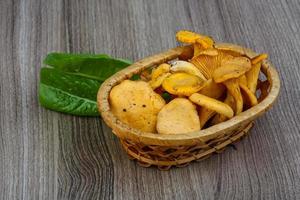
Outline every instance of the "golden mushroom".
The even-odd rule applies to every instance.
[[[207,36],[203,36],[199,38],[198,38],[194,44],[194,56],[197,56],[202,53],[201,52],[206,50],[209,49],[213,48],[214,43],[213,39]]]
[[[238,114],[242,112],[243,108],[243,100],[240,89],[239,85],[239,81],[238,77],[242,76],[243,75],[248,71],[251,69],[251,63],[249,59],[245,57],[235,57],[231,59],[224,62],[223,62],[221,67],[216,69],[213,74],[213,78],[216,83],[223,83],[226,87],[228,91],[233,97],[235,99],[235,103],[236,105],[235,110],[236,114]]]
[[[151,78],[152,80],[156,79],[163,74],[168,72],[170,71],[170,67],[171,67],[169,64],[164,63],[160,64],[157,68],[153,69],[153,70],[151,74]]]
[[[200,130],[200,123],[196,108],[197,107],[187,99],[183,98],[175,98],[162,108],[157,117],[157,132],[161,134],[179,134],[191,132],[195,131]]]
[[[258,63],[260,63],[264,60],[268,58],[268,54],[262,53],[264,54],[260,54],[252,58],[251,59],[251,63],[254,65]]]
[[[199,39],[204,36],[197,33],[185,30],[181,30],[176,33],[176,37],[177,41],[184,43],[193,44],[195,43],[197,39]]]
[[[170,71],[174,73],[177,72],[183,72],[197,76],[202,79],[205,80],[207,79],[203,75],[198,68],[191,63],[186,61],[179,60],[171,62],[171,64]]]
[[[244,85],[247,86],[248,82],[247,84],[247,79],[245,74],[241,76],[237,79],[239,79],[239,83],[240,85]]]
[[[165,104],[164,100],[161,96],[154,92],[148,83],[143,81],[136,81],[126,80],[117,85],[113,88],[110,93],[109,99],[112,111],[116,116],[120,120],[125,123],[130,125],[134,128],[147,132],[155,132],[156,128],[157,114],[162,108]]]
[[[223,61],[229,60],[233,58],[233,56],[226,54],[222,52],[219,52],[215,50],[210,50],[210,53],[206,53],[204,54],[205,51],[200,54],[197,56],[192,58],[190,62],[194,64],[200,71],[205,77],[207,79],[213,78],[212,77],[212,75],[215,69],[220,68]]]
[[[218,54],[218,50],[217,50],[213,48],[209,48],[211,49],[207,49],[200,52],[199,53],[198,55],[204,55],[213,56],[217,56]]]
[[[248,87],[246,86],[248,85],[243,84],[239,84],[241,91],[243,98],[244,96],[243,100],[247,106],[251,107],[257,105],[258,103],[258,101],[254,93],[252,93]]]
[[[251,64],[249,59],[245,57],[235,57],[233,58],[222,62],[221,67],[215,70],[213,74],[213,78],[216,83],[220,83],[233,78],[237,78],[243,75],[248,71],[251,69]]]
[[[220,114],[217,114],[212,118],[211,123],[213,125],[226,121],[229,118],[224,115]],[[227,94],[227,95],[224,101],[224,103],[230,106],[233,110],[234,112],[235,110],[235,101],[232,95],[228,93]]]
[[[213,48],[214,44],[214,41],[211,37],[203,35],[201,37],[196,40],[196,44],[200,44],[201,46],[204,50],[207,49]]]
[[[215,83],[212,79],[210,79],[205,83],[204,87],[197,93],[216,99],[219,99],[224,93],[226,89],[224,85]],[[210,109],[210,108],[205,107],[201,107],[199,110],[199,116],[201,124],[201,128],[205,125],[208,120],[216,114],[216,112],[215,111]]]
[[[213,117],[216,113],[215,111],[209,108],[205,107],[201,107],[198,112],[199,116],[201,130],[203,128],[206,123],[207,123],[209,119]]]
[[[216,99],[220,98],[224,93],[226,89],[224,85],[216,83],[216,82],[212,80],[214,79],[210,79],[206,81],[203,87],[198,93],[202,94],[209,97]]]
[[[178,57],[178,59],[183,60],[188,60],[192,58],[194,54],[194,48],[191,44],[190,46],[186,46],[183,51]]]
[[[214,48],[221,52],[232,55],[232,56],[237,57],[242,56],[246,56],[245,49],[242,47],[234,44],[228,43],[218,43],[214,45]]]
[[[197,76],[191,74],[179,72],[177,73],[172,74],[163,80],[162,86],[165,90],[171,94],[182,96],[188,96],[194,93],[199,91],[204,85],[204,80]]]
[[[210,109],[216,111],[216,112],[221,114],[224,115],[229,118],[233,117],[234,113],[231,107],[224,103],[213,98],[208,97],[204,95],[197,93],[193,93],[189,98],[192,102],[199,105]]]
[[[208,49],[213,48],[214,42],[214,41],[211,37],[204,35],[203,35],[189,31],[183,30],[176,33],[176,39],[180,42],[191,44],[193,44],[194,48],[194,56],[200,55],[199,54],[200,52],[206,49]]]
[[[248,84],[247,82],[247,85],[248,87],[253,94],[255,94],[260,70],[262,62],[265,58],[266,60],[268,56],[267,54],[261,54],[251,59],[252,67],[246,74]]]
[[[154,69],[153,70],[151,74],[151,81],[150,79],[149,83],[153,90],[159,87],[162,83],[164,79],[170,75],[169,70],[170,72],[170,65],[165,63],[161,64],[156,68]]]

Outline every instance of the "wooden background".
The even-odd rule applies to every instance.
[[[153,0],[149,1],[81,0],[0,0],[0,190],[0,199],[163,199],[300,199],[300,117],[299,113],[300,105],[300,5],[299,0],[221,0],[201,1],[193,0],[171,1]],[[75,117],[47,110],[38,105],[37,92],[41,62],[47,53],[52,51],[105,53],[118,57],[136,60],[177,45],[173,35],[179,29],[188,29],[211,35],[219,41],[233,42],[252,48],[258,52],[267,52],[280,74],[282,82],[281,94],[275,107],[257,121],[249,136],[237,145],[237,151],[232,148],[227,149],[223,154],[216,155],[207,160],[192,164],[185,168],[176,168],[166,172],[160,171],[155,168],[143,168],[128,160],[117,139],[100,118]]]

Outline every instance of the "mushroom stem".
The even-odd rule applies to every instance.
[[[218,114],[214,116],[211,122],[212,126],[213,125],[226,121],[228,118],[224,115]],[[225,98],[224,103],[228,105],[234,110],[235,110],[235,101],[233,97],[233,96],[228,93],[227,92],[226,100]]]
[[[240,86],[241,90],[242,93],[244,98],[244,102],[246,106],[250,106],[251,107],[257,105],[258,102],[256,97],[249,89],[246,85],[242,84],[238,85]]]
[[[258,79],[261,66],[261,63],[257,63],[253,65],[251,69],[247,72],[246,73],[247,81],[247,85],[250,90],[253,94],[255,94],[257,85],[257,81]]]
[[[258,76],[259,78],[259,73],[261,68],[262,62],[265,58],[266,60],[268,56],[267,54],[259,54],[251,59],[251,63],[252,65],[251,69],[247,72],[246,71],[247,85],[248,87],[253,94],[255,94],[257,86]]]
[[[226,81],[222,83],[224,83],[228,91],[233,97],[235,101],[235,113],[236,115],[242,112],[243,108],[243,97],[242,97],[239,85],[239,83],[238,79],[230,79]]]
[[[207,121],[217,113],[215,111],[205,107],[201,107],[199,112],[200,126],[202,128],[203,128]]]
[[[218,114],[214,116],[211,121],[211,125],[215,125],[225,121],[228,119],[225,115]]]
[[[199,93],[212,98],[219,99],[224,93],[226,89],[224,85],[223,84],[219,84],[215,83],[212,79],[210,79],[206,81],[204,87],[197,93]]]
[[[247,86],[247,79],[245,74],[239,77],[239,84],[241,84]]]

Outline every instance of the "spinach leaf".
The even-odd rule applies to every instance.
[[[102,82],[96,80],[90,79],[83,77],[79,77],[75,75],[71,74],[67,74],[58,70],[49,68],[41,68],[41,80],[39,90],[39,98],[41,105],[47,108],[57,111],[72,114],[78,115],[95,116],[99,116],[97,108],[96,101],[97,92]]]
[[[49,109],[70,114],[84,116],[99,116],[96,99],[98,90],[102,82],[116,72],[128,66],[131,62],[118,59],[113,59],[106,55],[93,55],[53,53],[49,53],[44,62],[48,66],[41,69],[40,73],[39,100],[41,105]]]
[[[106,80],[109,77],[115,73],[128,66],[131,62],[127,60],[110,58],[109,56],[104,54],[96,55],[82,55],[58,53],[49,53],[44,62],[44,64],[48,65],[60,70],[80,76],[102,81]]]

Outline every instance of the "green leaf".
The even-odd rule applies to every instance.
[[[117,59],[110,58],[109,56],[103,54],[97,55],[78,55],[74,54],[54,53],[49,53],[44,62],[44,64],[53,67],[62,71],[66,72],[80,76],[101,81],[105,81],[109,77],[124,68],[128,66],[131,62],[127,60]]]
[[[41,69],[40,75],[39,98],[41,105],[49,109],[70,114],[84,116],[99,116],[96,99],[98,90],[102,82],[116,72],[128,66],[131,62],[112,58],[106,55],[69,54],[59,53],[50,53],[43,62],[48,66]]]
[[[93,59],[106,58],[110,58],[110,56],[105,54],[94,54],[96,55],[88,54],[74,54],[64,53],[52,52],[54,53],[49,53],[43,62],[48,65],[50,66],[62,68],[65,68],[69,66],[80,65],[85,64],[83,63],[87,61],[89,62]]]
[[[167,102],[171,101],[172,97],[169,93],[165,92],[163,93],[162,94],[163,99]]]
[[[69,74],[59,71],[55,69],[47,68],[41,68],[41,81],[39,89],[39,98],[41,105],[49,109],[57,111],[76,115],[93,116],[98,116],[99,114],[97,109],[97,105],[96,100],[98,90],[102,82],[96,80],[90,79],[83,77],[79,77],[75,75]]]

